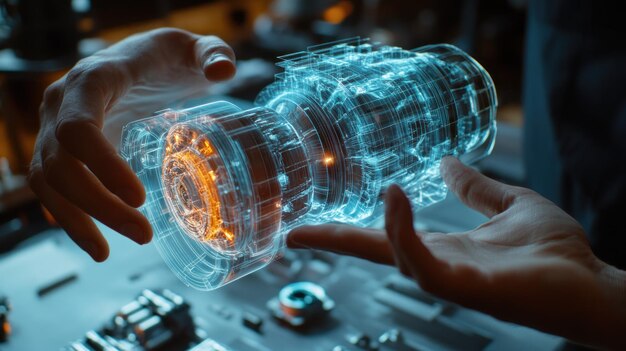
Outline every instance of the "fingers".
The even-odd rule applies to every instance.
[[[68,154],[61,148],[54,150],[45,150],[51,153],[43,153],[42,171],[44,175],[46,183],[54,189],[62,197],[109,227],[121,233],[139,244],[147,243],[151,238],[151,232],[150,225],[142,214],[137,210],[128,205],[105,189],[97,178],[75,159]]]
[[[106,106],[106,101],[110,101],[113,97],[122,93],[128,83],[123,83],[123,74],[116,73],[120,76],[114,82],[105,83],[105,79],[95,78],[105,74],[113,75],[117,69],[103,67],[99,70],[109,70],[104,73],[90,73],[77,78],[73,75],[68,77],[64,96],[56,118],[55,133],[57,141],[73,156],[85,164],[102,183],[108,189],[130,205],[136,207],[140,206],[145,199],[144,189],[139,180],[128,165],[117,153],[114,147],[107,140],[101,130],[102,123]]]
[[[134,207],[141,205],[145,197],[143,187],[126,162],[122,160],[113,147],[105,138],[100,129],[106,102],[124,91],[123,73],[116,79],[107,80],[101,77],[107,70],[113,79],[120,71],[109,66],[100,66],[100,68],[80,68],[77,73],[68,75],[64,83],[62,102],[44,101],[42,112],[43,122],[37,149],[39,161],[34,160],[34,166],[42,169],[46,184],[85,215],[92,216],[111,228],[139,243],[145,243],[151,239],[151,230],[148,222]],[[50,210],[52,214],[63,215],[60,210]]]
[[[515,195],[514,188],[491,179],[464,165],[458,159],[451,157],[445,157],[441,163],[441,173],[444,180],[450,190],[465,204],[489,217],[491,217],[506,210],[515,201]]]
[[[463,264],[452,266],[447,262],[434,256],[430,249],[423,243],[420,237],[414,232],[412,213],[409,200],[398,186],[392,184],[387,191],[386,198],[387,205],[385,223],[388,237],[392,245],[394,256],[402,272],[413,277],[425,291],[439,296],[445,299],[473,308],[484,308],[484,303],[491,295],[491,291],[486,291],[486,280],[482,272],[471,265]]]
[[[56,144],[60,143],[66,151],[85,164],[102,183],[107,188],[131,206],[138,207],[143,203],[145,196],[142,185],[130,168],[120,157],[113,146],[106,139],[101,130],[103,123],[105,111],[126,91],[132,82],[123,62],[118,60],[101,60],[97,58],[89,58],[78,63],[67,75],[64,80],[63,91],[63,97],[55,112],[54,103],[45,99],[42,117],[47,124],[51,124],[56,138],[48,140],[43,146],[56,150]]]
[[[223,41],[219,38],[214,36],[204,36],[197,39],[194,47],[194,51],[197,64],[201,69],[207,79],[213,81],[219,81],[229,79],[234,75],[236,70],[235,65],[235,55],[233,50]]]
[[[305,226],[294,229],[288,234],[287,245],[292,248],[306,248],[319,249],[352,256],[369,260],[378,263],[391,265],[394,263],[390,245],[385,235],[378,230],[370,229],[358,228],[346,225],[325,224],[327,225]]]
[[[396,185],[392,185],[387,189],[386,198],[385,226],[388,238],[392,246],[395,259],[399,268],[404,274],[408,274],[418,281],[424,290],[431,292],[438,290],[439,283],[442,278],[441,275],[445,265],[434,257],[426,246],[422,242],[416,233],[413,226],[413,217],[411,207],[409,201],[400,188]]]
[[[46,184],[42,170],[36,166],[31,169],[29,176],[29,184],[31,188],[41,201],[44,206],[51,213],[55,219],[66,231],[70,237],[77,245],[91,256],[96,261],[100,262],[105,260],[109,254],[109,248],[107,242],[91,219],[78,208],[66,200]]]
[[[72,118],[70,114],[64,114],[57,126],[56,131],[58,142],[74,157],[86,165],[89,169],[109,191],[116,195],[130,206],[138,207],[145,201],[145,192],[141,183],[130,167],[117,153],[114,147],[107,140],[100,129],[84,117]]]

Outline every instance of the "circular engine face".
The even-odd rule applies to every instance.
[[[162,180],[166,202],[169,209],[179,226],[190,236],[196,240],[207,244],[219,251],[232,251],[235,246],[235,238],[234,231],[226,226],[222,214],[223,205],[218,190],[218,174],[216,170],[216,159],[220,157],[215,153],[214,148],[210,141],[197,130],[187,125],[178,125],[170,130],[166,138],[165,154],[162,170]]]

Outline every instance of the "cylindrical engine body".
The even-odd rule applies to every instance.
[[[308,49],[304,52],[283,57],[284,72],[259,94],[256,103],[259,107],[243,111],[230,103],[218,102],[179,111],[169,111],[129,124],[123,131],[122,152],[145,186],[148,196],[142,210],[153,224],[156,245],[170,267],[187,285],[209,291],[265,266],[280,254],[286,232],[299,225],[332,221],[367,226],[382,214],[382,195],[388,184],[397,183],[405,189],[416,209],[444,199],[447,190],[439,174],[440,160],[448,154],[469,163],[488,155],[493,145],[496,131],[495,116],[497,101],[494,86],[487,72],[474,60],[458,48],[448,45],[434,45],[411,51],[355,40]]]

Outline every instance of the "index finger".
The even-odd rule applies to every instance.
[[[394,265],[394,261],[391,247],[384,232],[379,230],[353,227],[354,226],[331,224],[323,224],[325,225],[308,226],[304,226],[294,229],[288,234],[287,245],[292,248],[301,248],[318,249],[356,257],[383,264],[390,265]]]

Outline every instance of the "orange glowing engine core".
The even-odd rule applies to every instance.
[[[187,125],[179,125],[171,129],[166,137],[165,153],[162,171],[162,179],[166,202],[175,219],[188,235],[199,241],[207,244],[220,251],[229,251],[234,248],[235,240],[234,230],[226,224],[222,215],[222,205],[218,191],[218,175],[216,171],[219,158],[210,141],[197,130]]]

